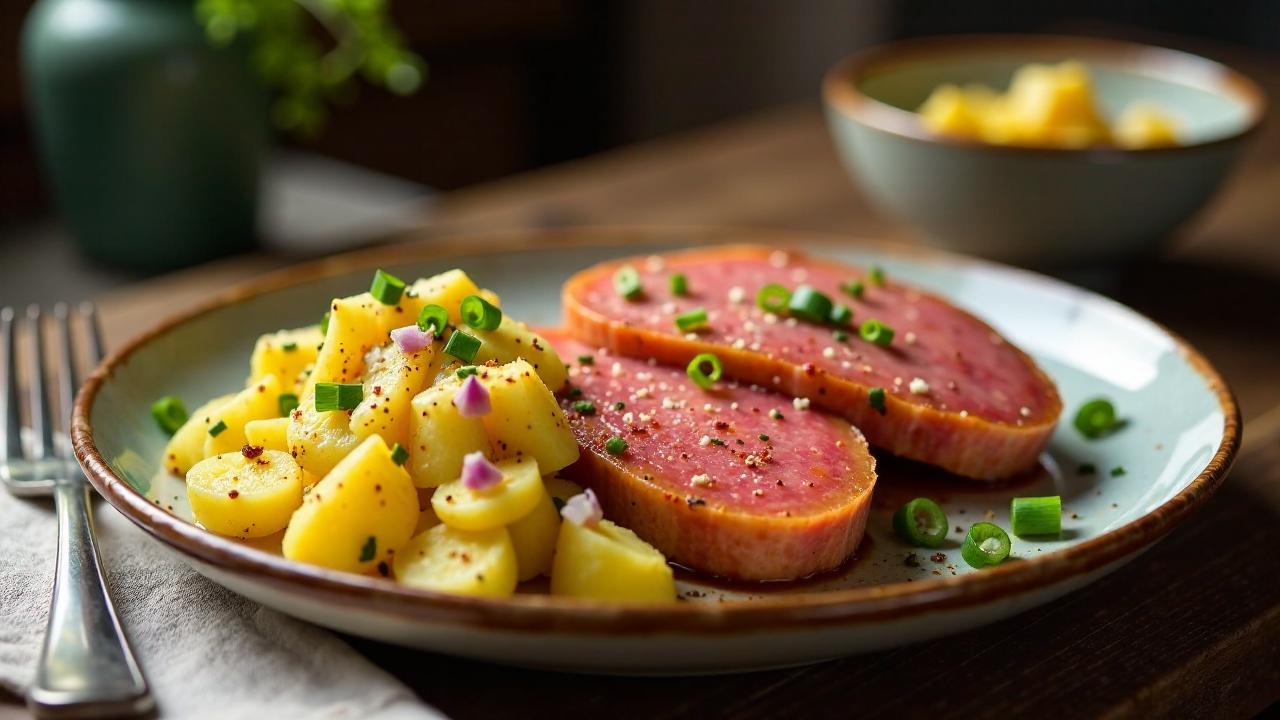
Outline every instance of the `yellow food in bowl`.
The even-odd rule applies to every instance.
[[[981,85],[959,86],[948,84],[937,87],[918,110],[925,127],[939,134],[978,140],[992,144],[1056,148],[1082,148],[1100,145],[1113,145],[1125,148],[1168,147],[1178,145],[1177,123],[1167,112],[1148,102],[1135,102],[1110,125],[1099,110],[1090,76],[1086,67],[1079,62],[1069,61],[1056,65],[1027,64],[1017,70],[1007,91],[1003,94]]]

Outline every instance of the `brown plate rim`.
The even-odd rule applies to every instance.
[[[140,348],[186,321],[264,293],[359,269],[534,247],[550,250],[589,246],[619,247],[641,242],[701,244],[747,242],[820,248],[855,243],[918,260],[987,265],[1047,282],[1058,282],[1031,272],[941,251],[876,240],[807,232],[717,227],[586,227],[567,229],[534,229],[414,241],[357,251],[282,269],[234,286],[202,304],[164,320],[115,349],[91,374],[76,397],[70,432],[76,456],[93,486],[119,511],[153,537],[205,565],[290,590],[304,592],[337,608],[387,613],[409,621],[464,625],[488,630],[590,634],[646,634],[660,632],[726,633],[836,624],[875,622],[979,604],[1078,578],[1130,556],[1158,540],[1208,499],[1224,480],[1239,448],[1241,419],[1233,394],[1216,369],[1189,343],[1155,323],[1170,336],[1216,396],[1224,415],[1223,438],[1205,469],[1179,493],[1144,516],[1104,534],[1062,550],[960,576],[834,591],[779,595],[763,600],[702,604],[684,602],[659,606],[589,601],[530,594],[506,599],[471,598],[407,588],[386,580],[300,564],[211,533],[174,516],[149,501],[111,470],[95,443],[90,416],[100,388]]]
[[[1182,153],[1227,145],[1256,132],[1269,112],[1266,94],[1252,78],[1218,61],[1186,51],[1135,42],[1105,38],[1047,34],[961,34],[903,40],[877,45],[838,60],[824,75],[821,92],[827,107],[860,124],[906,139],[994,153],[1063,156],[1078,155],[1102,158],[1130,157]],[[1237,98],[1247,106],[1250,117],[1240,130],[1219,138],[1174,147],[1124,148],[1109,145],[1075,148],[1000,145],[936,133],[922,126],[915,113],[884,103],[861,92],[857,86],[869,74],[883,67],[958,52],[1012,53],[1033,49],[1039,52],[1059,48],[1090,62],[1099,63]],[[1193,64],[1217,74],[1217,83],[1194,83],[1170,70],[1158,71],[1158,65],[1169,64]]]

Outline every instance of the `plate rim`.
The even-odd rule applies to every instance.
[[[471,626],[489,630],[629,635],[662,632],[721,633],[881,621],[970,606],[1060,584],[1129,557],[1159,540],[1208,499],[1225,480],[1240,445],[1241,414],[1233,393],[1219,372],[1195,347],[1160,323],[1103,295],[1024,269],[931,248],[835,233],[726,226],[600,226],[475,232],[425,237],[411,232],[405,240],[380,247],[361,249],[286,267],[233,285],[198,305],[164,319],[120,345],[93,370],[76,396],[71,425],[74,453],[91,484],[115,508],[151,536],[195,560],[238,575],[249,575],[278,589],[305,589],[311,595],[346,609],[385,612],[407,620]],[[259,295],[365,268],[533,248],[551,250],[590,247],[622,247],[639,242],[676,242],[691,246],[749,242],[829,250],[834,245],[865,247],[910,260],[984,267],[1079,292],[1147,321],[1170,338],[1217,399],[1224,416],[1222,438],[1205,468],[1178,493],[1139,518],[1075,545],[1018,562],[958,576],[822,592],[798,592],[760,600],[656,605],[595,601],[529,594],[500,599],[476,598],[404,587],[389,580],[301,564],[213,534],[164,511],[114,473],[96,446],[90,416],[99,390],[139,349],[186,322]]]

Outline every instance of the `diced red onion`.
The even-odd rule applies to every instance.
[[[463,485],[472,490],[483,490],[495,486],[503,480],[503,472],[486,458],[483,452],[477,451],[464,456],[461,478]]]
[[[475,375],[470,375],[464,381],[452,401],[462,417],[469,418],[483,417],[491,412],[491,405],[489,391],[478,379]]]
[[[391,338],[403,352],[410,354],[419,352],[430,346],[434,339],[434,334],[430,331],[423,331],[415,325],[409,325],[404,327],[393,329],[390,333]]]
[[[589,488],[582,493],[569,498],[561,509],[561,514],[564,519],[579,525],[594,525],[603,519],[603,511],[594,492]]]

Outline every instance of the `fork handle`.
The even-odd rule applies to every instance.
[[[34,685],[28,691],[28,704],[36,716],[54,718],[88,718],[143,714],[153,709],[153,701],[114,611],[101,569],[96,543],[87,483],[73,470],[72,478],[56,482],[54,496],[58,521],[58,545],[53,595],[44,646]]]

